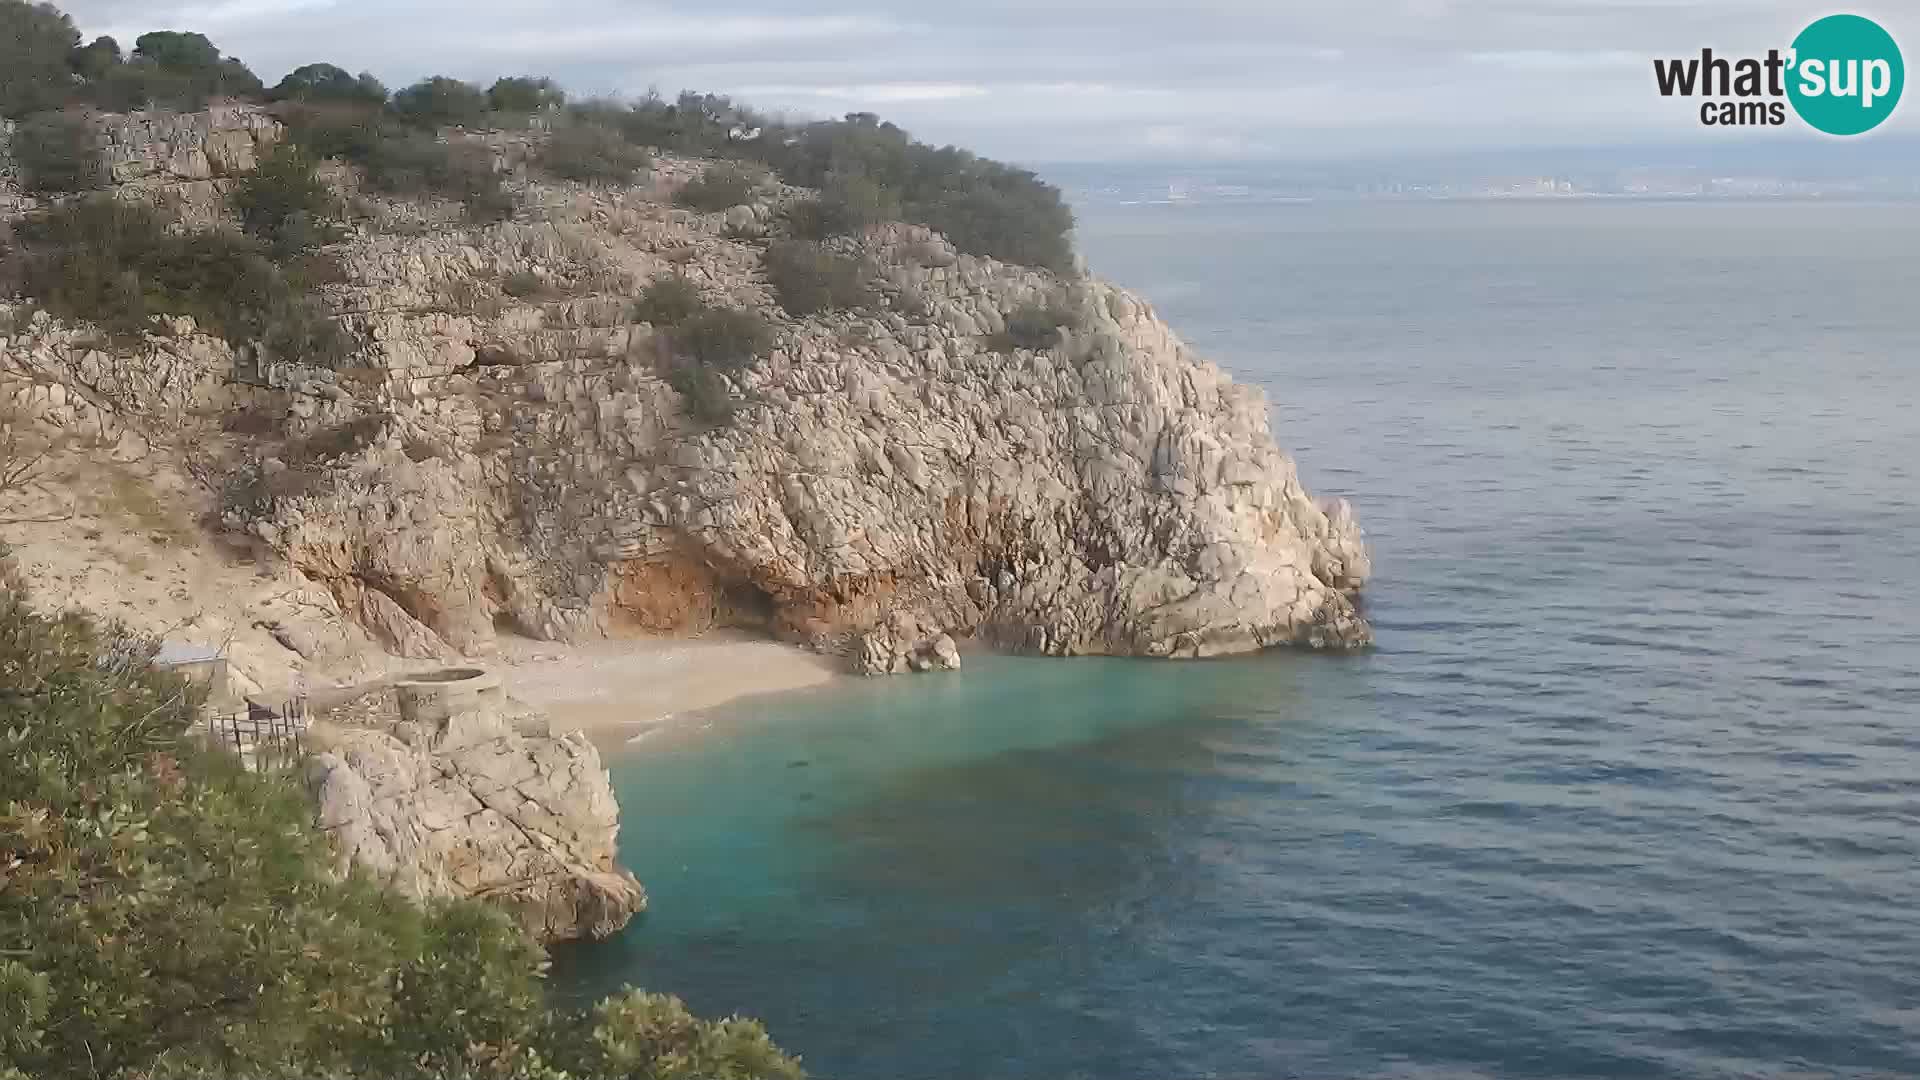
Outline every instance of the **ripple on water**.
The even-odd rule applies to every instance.
[[[844,1078],[1394,1077],[1415,1080],[1920,1076],[1920,663],[1920,513],[1908,464],[1920,459],[1920,329],[1899,283],[1920,229],[1909,207],[1627,205],[1149,208],[1081,215],[1092,264],[1114,277],[1185,283],[1155,296],[1173,322],[1276,400],[1276,431],[1317,493],[1352,496],[1376,546],[1377,581],[1366,602],[1381,646],[1360,658],[1280,654],[1194,665],[973,658],[959,676],[856,684],[728,709],[705,738],[664,743],[612,763],[624,807],[623,855],[649,887],[655,908],[614,942],[562,955],[560,983],[582,993],[630,980],[682,992],[700,1010],[758,1014],[823,1077]],[[1823,272],[1796,291],[1776,288],[1781,254],[1820,258]]]

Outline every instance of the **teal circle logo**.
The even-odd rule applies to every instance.
[[[1794,109],[1806,123],[1827,134],[1845,136],[1861,134],[1878,126],[1894,112],[1904,88],[1904,66],[1899,47],[1890,34],[1877,23],[1859,15],[1844,14],[1825,17],[1809,25],[1794,41],[1788,95]]]

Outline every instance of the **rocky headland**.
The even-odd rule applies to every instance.
[[[486,156],[512,202],[499,221],[473,223],[455,202],[382,193],[337,161],[319,170],[348,212],[313,287],[351,348],[343,363],[231,340],[184,314],[119,334],[0,297],[0,404],[53,470],[8,491],[3,536],[29,574],[65,575],[46,601],[106,602],[128,583],[84,583],[74,567],[102,531],[162,529],[180,585],[113,614],[143,630],[227,641],[241,688],[272,692],[491,655],[503,633],[564,643],[739,627],[804,645],[869,675],[958,667],[962,641],[1037,654],[1202,657],[1280,646],[1361,647],[1372,636],[1354,601],[1370,570],[1360,530],[1346,504],[1314,501],[1271,436],[1265,398],[1190,352],[1143,299],[1085,274],[1060,274],[965,254],[930,228],[890,222],[826,241],[826,249],[871,269],[871,303],[795,316],[782,307],[766,274],[766,248],[809,192],[767,180],[725,211],[676,207],[673,194],[710,164],[662,155],[634,183],[563,182],[537,167],[546,133],[534,130],[443,135]],[[322,819],[347,857],[416,894],[505,895],[543,937],[604,933],[642,903],[637,885],[611,869],[613,802],[592,746],[494,709],[487,720],[346,730],[315,767]],[[165,206],[190,228],[229,224],[233,189],[286,134],[257,106],[221,105],[199,113],[97,115],[104,181],[115,199]],[[771,326],[769,348],[725,378],[729,417],[702,416],[674,377],[675,337],[636,314],[634,297],[667,276]],[[49,205],[0,173],[0,218],[17,219]],[[1009,326],[1035,308],[1053,312],[1054,329],[1035,342]]]

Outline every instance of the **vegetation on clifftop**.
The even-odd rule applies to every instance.
[[[674,998],[628,991],[581,1013],[554,1009],[542,994],[543,955],[505,916],[475,902],[413,904],[356,875],[339,880],[297,777],[255,773],[194,735],[197,695],[185,682],[149,668],[146,649],[71,615],[48,619],[28,610],[18,581],[0,581],[0,1080],[213,1080],[217,1078],[377,1080],[642,1080],[789,1080],[802,1074],[753,1021],[699,1021]]]
[[[535,116],[564,132],[549,167],[571,179],[615,179],[641,164],[645,153],[659,151],[729,159],[770,170],[786,182],[824,192],[799,235],[812,240],[895,217],[941,230],[960,251],[1070,273],[1072,216],[1058,190],[1028,171],[950,147],[933,147],[868,112],[810,123],[784,124],[724,97],[688,92],[671,101],[652,95],[634,102],[598,100],[572,104],[551,78],[512,75],[483,88],[448,76],[432,76],[390,94],[380,80],[326,63],[304,64],[267,90],[250,70],[198,33],[165,32],[142,35],[129,56],[109,37],[84,45],[70,18],[50,5],[0,0],[0,24],[20,31],[0,43],[0,116],[21,118],[79,103],[120,111],[146,107],[196,108],[216,97],[277,102],[297,141],[315,158],[342,157],[366,167],[378,188],[397,192],[429,191],[462,199],[481,221],[500,216],[497,188],[431,134],[441,127],[525,126]],[[705,211],[721,211],[744,200],[743,174],[722,167],[682,194],[686,204]]]

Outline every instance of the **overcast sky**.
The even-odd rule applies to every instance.
[[[394,88],[435,72],[483,81],[507,73],[552,74],[577,94],[701,89],[733,94],[750,104],[812,117],[873,110],[927,139],[1023,161],[1339,156],[1357,153],[1714,138],[1686,102],[1660,99],[1652,87],[1651,58],[1695,54],[1704,46],[1744,55],[1786,45],[1806,23],[1839,9],[1876,16],[1913,54],[1920,45],[1920,10],[1909,0],[1846,9],[1807,0],[982,0],[826,0],[816,3],[445,0],[70,0],[63,4],[88,36],[111,33],[126,47],[151,29],[197,29],[272,83],[293,66],[317,60],[373,72]],[[1920,105],[1908,102],[1887,126],[1915,132]]]

